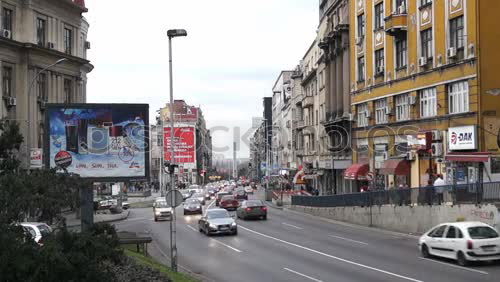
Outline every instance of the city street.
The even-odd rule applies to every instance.
[[[314,218],[272,208],[268,208],[268,221],[248,221],[238,220],[239,234],[235,236],[218,236],[208,237],[198,231],[198,216],[183,216],[181,206],[178,210],[177,235],[179,266],[201,275],[211,281],[451,281],[497,281],[500,276],[500,264],[486,264],[463,268],[450,261],[438,259],[423,259],[418,252],[416,237],[341,224],[335,224]],[[151,208],[131,210],[129,219],[115,224],[119,231],[146,232],[153,236],[154,242],[150,249],[159,248],[161,253],[168,258],[169,252],[169,222],[154,222]],[[206,206],[213,207],[212,200]]]

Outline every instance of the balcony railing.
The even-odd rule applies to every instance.
[[[395,36],[402,33],[407,31],[408,25],[408,16],[405,9],[398,9],[398,11],[396,11],[389,16],[385,18],[385,27],[386,33],[392,36]]]
[[[302,107],[306,108],[309,107],[313,107],[314,103],[314,97],[312,96],[305,96],[303,100],[302,101]]]

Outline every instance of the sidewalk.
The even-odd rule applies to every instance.
[[[111,222],[120,221],[128,218],[130,212],[129,210],[125,210],[120,214],[94,214],[94,223],[109,223]],[[67,227],[76,227],[81,225],[81,220],[76,218],[76,213],[68,213],[70,214],[66,214],[62,215],[65,217]]]
[[[128,200],[125,202],[128,202],[130,204],[134,203],[143,202],[153,201],[156,198],[161,196],[160,192],[157,193],[153,192],[152,192],[151,196],[147,197],[128,197]]]

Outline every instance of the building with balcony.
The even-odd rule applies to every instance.
[[[31,148],[43,148],[44,133],[45,103],[85,103],[87,99],[86,91],[87,75],[94,68],[87,59],[87,51],[90,47],[87,37],[89,29],[89,24],[82,15],[88,11],[83,0],[43,0],[35,1],[5,0],[0,2],[0,72],[1,80],[0,119],[16,120],[20,125],[25,141],[29,140],[30,148],[26,142],[21,149],[21,158],[26,166]],[[64,58],[67,60],[39,74],[41,70]]]
[[[495,18],[500,10],[500,1],[457,0],[449,1],[423,0],[416,1],[398,0],[356,0],[349,3],[350,49],[350,77],[351,111],[355,120],[353,124],[353,158],[358,167],[368,166],[375,176],[376,188],[403,186],[418,187],[433,183],[436,174],[443,174],[448,184],[474,183],[480,181],[498,181],[500,174],[499,164],[500,88],[496,75],[500,61],[497,51],[500,38],[500,31],[495,26]],[[361,185],[367,185],[365,176],[354,173],[355,178],[349,178],[356,192]]]

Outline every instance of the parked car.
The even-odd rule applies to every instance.
[[[45,239],[51,232],[52,234],[52,228],[46,224],[45,223],[33,222],[22,222],[24,223],[20,223],[20,224],[23,228],[25,232],[29,233],[35,242],[39,244],[42,244],[44,238]]]
[[[237,217],[246,220],[244,219],[255,218],[260,218],[266,220],[267,218],[267,208],[264,203],[260,200],[247,200],[246,202],[245,200],[237,210]]]
[[[230,193],[228,192],[222,191],[224,192],[218,192],[216,198],[216,206],[219,206],[220,204],[220,202],[223,196],[230,195]]]
[[[239,202],[234,196],[230,195],[225,195],[227,196],[223,196],[219,204],[220,207],[225,209],[228,210],[230,209],[235,210],[239,207]]]
[[[241,188],[240,188],[236,190],[235,190],[234,194],[233,194],[236,200],[240,201],[241,200],[248,200],[248,196],[246,192],[245,193],[245,189]]]
[[[130,208],[130,204],[127,202],[122,202],[122,209],[126,210]]]
[[[202,193],[196,193],[192,195],[191,198],[196,199],[203,205],[205,205],[205,195]]]
[[[228,234],[237,235],[237,225],[235,221],[229,214],[227,210],[221,209],[208,209],[199,221],[199,231],[204,233],[208,236],[215,234]]]
[[[437,256],[456,260],[459,265],[466,266],[472,261],[483,261],[500,260],[500,238],[499,234],[493,227],[481,222],[457,222],[453,223],[447,223],[441,224],[433,228],[419,238],[418,245],[423,257],[427,258],[431,256]]]
[[[172,220],[172,211],[173,209],[169,205],[165,199],[161,198],[161,199],[154,202],[153,204],[153,208],[154,220],[155,222],[159,220],[164,219],[168,221]]]
[[[196,199],[192,198],[194,199],[187,199],[185,203],[184,202],[184,207],[183,212],[184,210],[184,215],[193,214],[202,214],[203,212],[202,206],[200,201]]]

